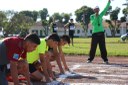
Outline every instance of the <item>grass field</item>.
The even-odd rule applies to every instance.
[[[70,46],[67,45],[64,47],[63,48],[64,53],[68,55],[88,55],[89,53],[90,48],[91,38],[74,38],[74,46],[70,45]],[[108,54],[108,56],[128,56],[128,42],[122,43],[123,42],[119,42],[119,38],[106,38],[106,46]],[[100,54],[99,46],[97,46],[97,48],[96,55],[99,56]]]
[[[91,38],[74,38],[74,46],[70,45],[71,46],[67,45],[62,48],[64,49],[63,50],[66,55],[88,55],[89,53],[90,48]],[[123,43],[124,42],[119,42],[120,39],[118,38],[106,38],[106,45],[108,56],[119,56],[128,57],[128,39],[127,41]],[[99,56],[100,54],[99,46],[97,46],[97,48],[96,55]]]

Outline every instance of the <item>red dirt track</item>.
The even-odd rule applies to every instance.
[[[103,62],[101,58],[102,57],[95,57],[95,58],[92,63],[86,63],[88,57],[86,56],[66,56],[66,60],[69,67],[74,73],[80,75],[79,77],[75,77],[61,78],[63,79],[58,78],[57,80],[61,82],[63,82],[63,84],[47,84],[50,85],[128,85],[128,57],[108,57],[110,64],[107,65],[102,63]],[[39,82],[41,83],[34,82],[33,85],[48,85],[44,83]],[[53,69],[56,71],[58,71],[58,67],[55,62],[56,67]]]

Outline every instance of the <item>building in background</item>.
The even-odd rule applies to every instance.
[[[37,22],[29,29],[29,33],[36,33],[41,37],[45,37],[46,35],[45,36],[45,31],[46,31],[44,27],[43,27],[41,22]],[[74,36],[77,37],[85,37],[85,33],[80,23],[75,23],[75,25],[76,27]],[[126,27],[126,22],[122,23],[121,24],[115,35],[116,36],[118,37],[128,32],[127,25]],[[109,28],[109,26],[104,20],[103,24],[105,29],[105,33],[106,37],[111,37],[112,36],[111,31]],[[64,29],[63,25],[64,27],[64,25],[60,23],[57,23],[58,27],[58,31],[57,29],[58,35],[60,35],[61,36],[65,34]],[[93,25],[89,24],[88,32],[87,33],[87,37],[91,37],[92,35],[92,26]],[[48,30],[48,34],[51,34],[49,27],[47,28]],[[66,33],[68,36],[68,30],[67,28]]]

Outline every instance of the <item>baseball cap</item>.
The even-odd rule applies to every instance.
[[[93,9],[99,9],[99,6],[97,6]]]

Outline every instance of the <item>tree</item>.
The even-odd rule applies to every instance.
[[[42,25],[44,29],[43,29],[46,36],[48,35],[48,30],[49,20],[45,20],[48,18],[46,17],[49,17],[47,8],[43,8],[45,9],[39,11],[39,14],[41,18],[42,24]]]
[[[121,23],[122,22],[126,22],[126,17],[124,16],[120,18]]]
[[[73,14],[69,13],[71,14],[63,13],[60,15],[63,17],[62,22],[64,25],[68,23],[71,15]],[[66,29],[64,29],[64,34],[66,34]]]
[[[114,27],[114,25],[113,25],[111,20],[104,20],[109,24],[109,28],[111,31],[112,35],[114,35],[112,31]]]
[[[15,13],[19,13],[13,10],[7,10],[3,12],[5,13],[5,14],[8,20],[8,21],[13,17]]]
[[[60,15],[64,18],[62,20],[63,24],[65,24],[69,22],[70,17],[72,14],[63,13]]]
[[[87,34],[87,30],[88,30],[88,25],[90,23],[90,15],[92,15],[94,12],[92,8],[86,6],[83,6],[75,11],[76,19],[77,22],[80,22],[85,32],[85,34]],[[85,36],[86,36],[86,35]]]
[[[116,9],[111,11],[110,13],[109,11],[110,17],[110,21],[108,20],[105,21],[109,24],[109,27],[111,31],[113,37],[114,37],[116,33],[118,28],[119,28],[120,24],[119,20],[118,19],[118,15],[120,11],[120,8],[118,7],[116,7]],[[114,24],[113,25],[113,23],[114,23]]]
[[[120,19],[124,21],[123,22],[125,21],[126,23],[126,27],[128,30],[128,7],[127,7],[125,8],[124,8],[122,12],[123,12],[124,15],[125,16]]]
[[[125,8],[124,8],[122,12],[123,12],[124,16],[126,17],[128,13],[128,0],[125,1],[127,2],[121,5],[125,5],[127,7]]]
[[[33,18],[34,21],[36,22],[38,14],[38,12],[36,11],[21,11],[20,13],[26,16]]]
[[[58,13],[54,13],[52,16],[53,19],[54,17],[54,20],[64,24],[68,23],[70,18],[71,14],[64,13],[60,14]]]
[[[38,13],[37,11],[33,11],[33,18],[35,22],[37,21]]]
[[[14,15],[6,25],[5,29],[4,29],[6,37],[8,34],[22,34],[20,36],[24,37],[28,32],[28,30],[30,27],[31,26],[32,26],[34,22],[32,18],[27,16],[22,15],[24,14],[19,13],[15,13]]]
[[[0,11],[0,31],[2,31],[2,29],[7,21],[7,19],[6,14],[2,11]]]
[[[51,16],[53,17],[55,21],[60,22],[62,22],[63,16],[62,18],[61,14],[57,13],[55,13]]]
[[[53,17],[55,21],[60,23],[64,25],[64,24],[68,23],[70,18],[71,14],[64,13],[60,14],[59,13],[55,13],[52,15],[52,19]],[[64,29],[64,34],[66,34],[66,29]]]

